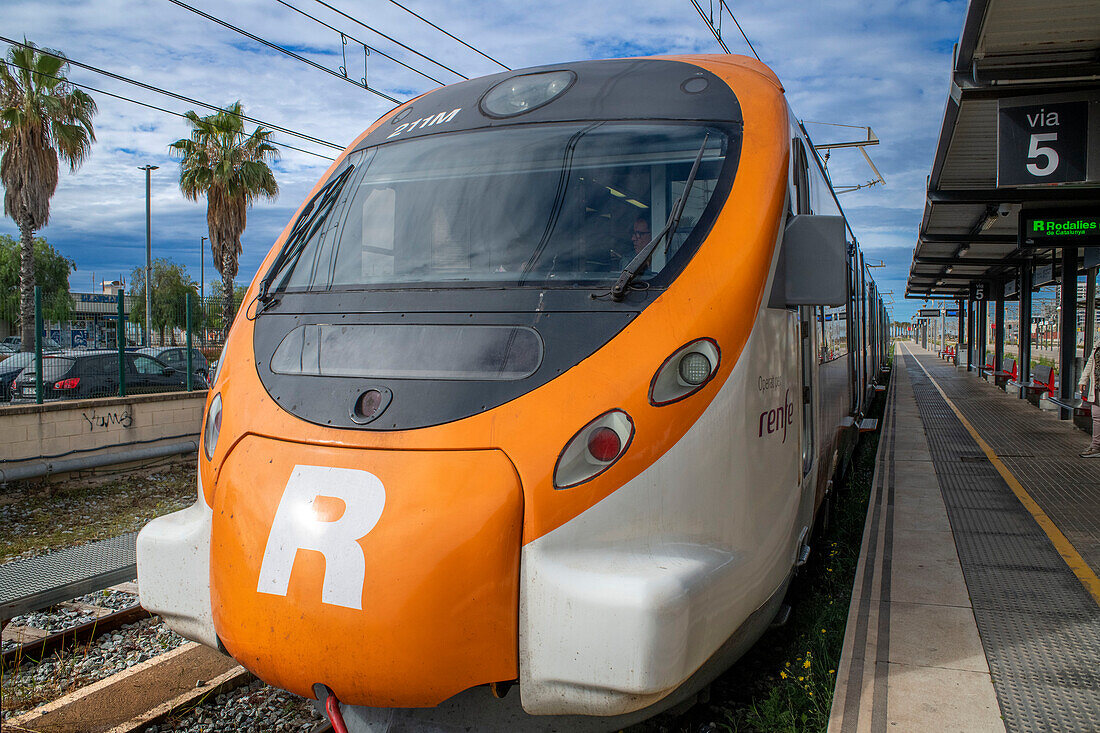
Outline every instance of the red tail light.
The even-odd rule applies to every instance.
[[[615,409],[605,413],[586,425],[572,437],[559,457],[554,474],[554,485],[556,489],[570,488],[590,480],[610,467],[626,452],[634,433],[634,425],[628,414],[621,410]]]
[[[587,447],[592,456],[598,461],[607,462],[612,460],[619,454],[621,447],[621,442],[616,432],[608,427],[600,427],[590,432]]]
[[[79,377],[71,378],[60,380],[54,384],[54,389],[73,389],[77,387],[80,381]]]

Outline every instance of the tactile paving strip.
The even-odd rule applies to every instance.
[[[22,613],[47,607],[136,577],[136,531],[120,536],[27,559],[0,565],[0,618],[6,619]]]
[[[914,356],[905,360],[917,405],[921,415],[970,597],[1007,731],[1096,731],[1100,726],[1100,609],[990,462],[917,363]],[[1022,442],[1014,447],[1020,463],[1035,460],[1027,456],[1041,448]],[[1056,472],[1055,461],[1048,461],[1047,472]],[[1051,431],[1048,440],[1065,440]],[[1027,477],[1015,474],[1030,488]]]

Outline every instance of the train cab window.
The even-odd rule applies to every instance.
[[[808,161],[810,184],[809,197],[810,213],[822,215],[840,216],[842,213],[836,201],[821,160],[814,151],[809,154],[812,160]]]
[[[808,167],[805,149],[801,137],[797,136],[792,139],[792,169],[791,178],[793,185],[793,199],[794,213],[811,213],[808,174]]]
[[[736,157],[737,129],[695,124],[646,124],[605,122],[585,124],[537,124],[437,135],[386,144],[365,151],[338,202],[293,259],[276,265],[289,272],[268,274],[277,287],[304,290],[353,289],[362,287],[484,284],[566,286],[613,282],[642,246],[661,229],[684,190],[692,164],[702,148],[702,161],[675,232],[659,245],[639,280],[669,279],[682,268],[717,211],[716,191],[728,189]]]

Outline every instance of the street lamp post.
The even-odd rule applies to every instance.
[[[202,341],[204,347],[205,345],[205,335],[206,331],[205,322],[205,304],[204,287],[205,283],[204,276],[205,243],[207,237],[201,237],[200,248],[200,311],[204,317],[199,321],[203,324],[202,329]]]
[[[160,167],[148,164],[137,169],[146,171],[146,245],[147,252],[145,282],[146,317],[145,322],[144,345],[148,347],[151,343],[151,206],[150,202],[151,182],[151,171]]]
[[[205,242],[208,237],[202,237],[200,244],[200,304],[204,302],[204,264]]]

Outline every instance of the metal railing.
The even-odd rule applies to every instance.
[[[22,348],[17,301],[0,310],[0,392],[0,403],[36,403],[143,393],[203,390],[211,383],[224,341],[224,304],[220,297],[201,298],[188,291],[175,297],[154,293],[151,323],[147,329],[143,294],[129,296],[123,291],[107,294],[70,294],[69,308],[58,308],[56,297],[49,299],[44,315],[43,291],[35,287],[34,350]],[[60,311],[68,311],[65,320],[50,320]],[[235,314],[240,305],[238,295],[231,311]]]

